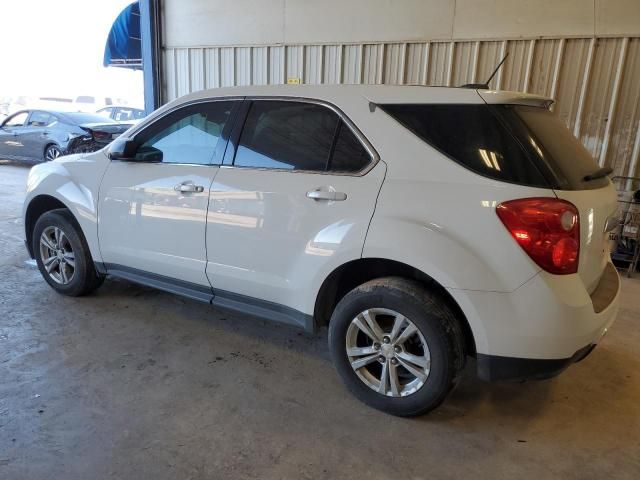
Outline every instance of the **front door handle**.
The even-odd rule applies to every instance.
[[[174,187],[174,190],[183,193],[200,193],[204,191],[204,187],[199,185],[196,185],[191,182],[184,182],[180,184],[179,184]]]
[[[347,199],[347,195],[346,193],[327,190],[318,189],[307,192],[306,197],[315,200],[340,201],[343,201]]]

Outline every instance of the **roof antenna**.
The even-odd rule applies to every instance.
[[[505,56],[502,59],[498,64],[491,75],[489,77],[484,83],[472,83],[463,85],[462,88],[483,89],[489,89],[489,85],[490,81],[494,78],[497,73],[506,60],[509,55],[509,52],[506,52]]]

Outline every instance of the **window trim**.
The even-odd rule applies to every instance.
[[[361,177],[365,175],[375,167],[379,161],[380,157],[374,147],[348,116],[333,103],[323,100],[304,97],[282,96],[266,96],[256,95],[245,97],[242,110],[238,112],[237,120],[228,142],[232,148],[228,149],[220,168],[228,168],[280,172],[325,175]],[[357,172],[334,171],[302,170],[279,168],[244,166],[234,165],[241,134],[246,122],[250,106],[253,101],[288,101],[298,103],[306,103],[318,105],[327,108],[335,113],[349,128],[357,139],[369,154],[370,162]]]

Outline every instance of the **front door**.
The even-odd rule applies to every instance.
[[[286,318],[288,311],[272,304],[283,305],[310,316],[317,287],[333,269],[351,260],[360,258],[367,230],[384,176],[385,166],[381,161],[374,166],[375,155],[355,130],[331,109],[323,105],[287,100],[256,100],[251,103],[237,146],[232,166],[223,166],[214,180],[207,220],[208,276],[214,289],[216,302],[229,306],[238,301],[252,303],[259,308],[275,308],[280,313],[276,316],[284,322],[299,323],[294,312]],[[230,141],[227,154],[234,149]]]
[[[23,112],[19,112],[7,118],[0,129],[0,157],[5,156],[9,158],[27,158],[21,136],[24,130],[29,113],[24,111]]]
[[[130,161],[112,160],[101,183],[98,228],[101,253],[108,270],[146,276],[161,282],[173,282],[186,288],[211,290],[205,272],[206,253],[205,240],[206,217],[210,186],[219,169],[218,164],[223,154],[226,143],[225,128],[231,128],[232,111],[236,101],[209,101],[184,107],[160,118],[137,135],[134,140],[138,146],[136,156]]]

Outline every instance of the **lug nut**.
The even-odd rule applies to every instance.
[[[381,348],[380,344],[376,342],[376,343],[373,344],[374,351],[375,350],[379,350]]]
[[[383,339],[383,343],[388,344],[390,343],[390,338],[387,336],[386,335]]]
[[[395,353],[400,353],[401,351],[401,350],[400,346],[395,346],[394,349]]]
[[[379,355],[378,360],[380,363],[384,363],[385,362],[385,358],[384,356],[380,356]]]
[[[398,360],[396,358],[392,358],[391,361],[391,362],[393,365],[397,365],[398,364]]]

